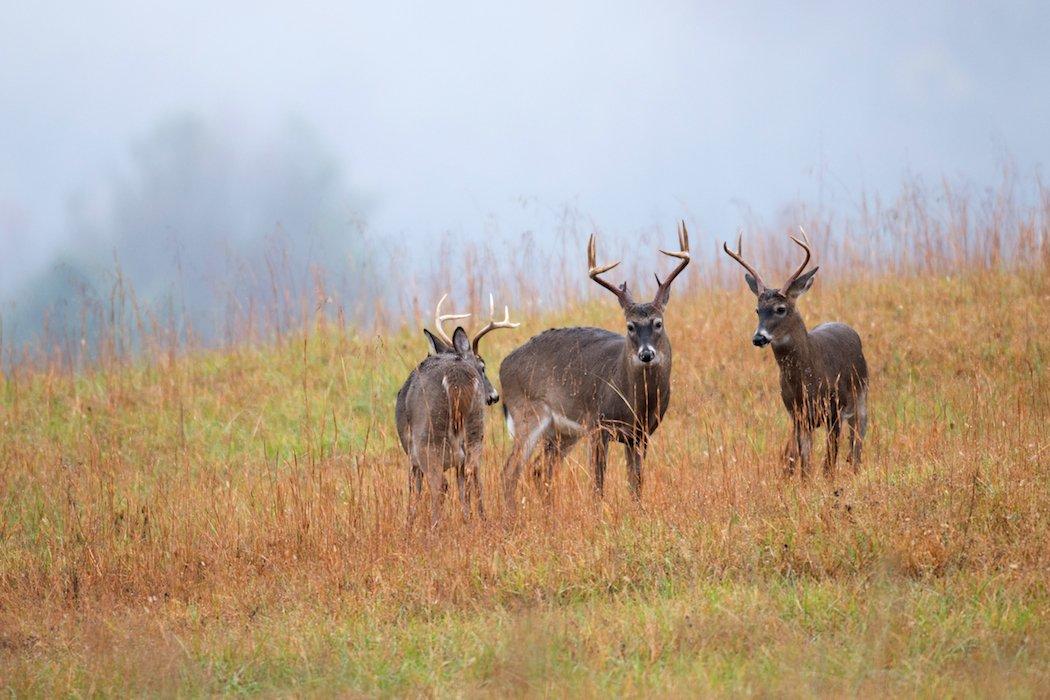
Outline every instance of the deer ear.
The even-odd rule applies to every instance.
[[[747,284],[753,293],[757,296],[760,294],[761,290],[757,281],[750,273],[745,273],[745,280]]]
[[[792,299],[796,299],[804,293],[809,290],[813,283],[815,274],[820,267],[816,267],[811,270],[801,275],[794,281],[786,292],[786,296]]]
[[[461,326],[456,328],[452,338],[454,351],[462,356],[466,356],[471,353],[471,347],[470,340],[465,330]]]
[[[433,335],[429,330],[423,329],[428,345],[428,350],[430,355],[436,355],[451,352],[452,348],[449,346],[442,340]]]
[[[618,300],[623,310],[625,310],[634,305],[634,301],[626,282],[623,282],[618,288],[622,291],[618,296]]]

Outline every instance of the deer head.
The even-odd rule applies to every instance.
[[[499,395],[489,382],[485,373],[485,363],[480,354],[479,343],[484,336],[497,329],[508,329],[518,327],[521,323],[512,323],[509,319],[509,307],[505,306],[504,317],[501,321],[496,321],[494,299],[490,293],[490,321],[476,333],[471,343],[471,353],[475,360],[485,384],[486,394],[486,404],[491,405],[499,401]]]
[[[500,328],[514,328],[521,324],[509,322],[509,308],[505,306],[505,313],[503,321],[495,321],[494,298],[490,294],[490,321],[477,332],[471,341],[461,327],[457,327],[456,332],[450,339],[443,327],[445,321],[467,318],[471,314],[441,314],[441,307],[448,295],[444,294],[435,308],[435,327],[437,336],[424,329],[431,355],[444,354],[454,354],[466,361],[472,362],[482,381],[486,404],[491,405],[499,401],[499,395],[487,376],[485,363],[479,352],[479,342],[487,333]]]
[[[653,301],[644,303],[635,303],[625,282],[618,287],[603,279],[601,275],[618,266],[620,261],[602,266],[597,266],[595,235],[591,235],[588,246],[589,277],[616,296],[625,316],[628,343],[633,358],[645,365],[661,362],[661,348],[666,347],[666,339],[664,334],[663,313],[669,299],[671,284],[690,262],[688,235],[684,222],[680,222],[678,230],[679,250],[674,252],[659,251],[666,255],[681,260],[675,269],[662,281],[656,276],[658,289]]]
[[[789,342],[793,333],[805,328],[796,306],[797,299],[811,287],[818,267],[803,273],[811,258],[811,248],[805,231],[800,227],[802,240],[791,235],[791,240],[803,249],[805,256],[803,262],[779,289],[772,289],[766,286],[761,277],[754,268],[742,258],[742,236],[738,237],[737,251],[730,250],[724,241],[723,247],[725,252],[746,270],[745,281],[758,300],[756,311],[759,320],[758,326],[752,339],[754,345],[760,347],[772,343],[776,346]]]

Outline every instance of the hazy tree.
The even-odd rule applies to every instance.
[[[356,295],[377,293],[375,277],[346,276],[355,252],[362,248],[362,203],[351,195],[339,164],[312,129],[298,120],[289,123],[264,144],[245,143],[240,136],[191,116],[165,121],[132,147],[127,169],[71,199],[68,244],[60,259],[22,287],[13,315],[17,335],[24,340],[48,316],[52,333],[80,332],[69,309],[79,304],[103,304],[120,274],[124,289],[134,290],[135,299],[161,316],[175,312],[178,322],[189,321],[200,335],[212,336],[228,325],[231,309],[253,309],[261,317],[278,318],[287,308],[312,294],[317,275],[328,279],[330,292],[349,303]],[[64,307],[66,312],[56,315],[50,310]]]

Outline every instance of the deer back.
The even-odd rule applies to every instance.
[[[863,355],[860,336],[848,325],[837,322],[824,323],[807,333],[800,317],[794,325],[797,330],[772,345],[780,370],[781,395],[786,408],[791,412],[801,411],[805,403],[807,412],[815,411],[829,402],[842,403],[850,392],[854,393],[867,385],[867,366]]]
[[[409,437],[401,439],[404,446],[409,438],[412,443],[436,445],[456,435],[464,436],[471,443],[482,440],[485,398],[482,379],[473,363],[455,355],[443,354],[426,358],[417,368],[403,389],[404,397],[399,393],[396,411],[399,433],[405,432]]]
[[[652,424],[651,420],[643,414],[656,413],[656,423],[665,409],[669,388],[670,361],[661,365],[643,385],[650,393],[663,394],[663,406],[639,406],[644,400],[627,374],[626,337],[602,329],[587,327],[574,327],[548,330],[534,337],[506,357],[499,370],[505,406],[512,413],[541,405],[573,422],[590,428],[600,423],[636,424]]]
[[[856,389],[867,384],[868,371],[859,334],[851,326],[838,322],[830,322],[819,325],[809,333],[809,341],[824,383],[840,392]]]

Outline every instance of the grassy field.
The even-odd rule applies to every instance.
[[[772,355],[752,347],[753,299],[743,285],[698,287],[673,296],[666,320],[675,352],[671,408],[652,443],[641,504],[627,497],[622,453],[612,455],[605,503],[594,503],[583,449],[572,453],[547,505],[523,483],[519,517],[506,518],[496,496],[499,467],[509,447],[498,406],[490,410],[484,471],[488,520],[461,523],[450,502],[440,532],[405,527],[407,468],[393,429],[393,395],[426,348],[418,331],[363,338],[320,326],[273,343],[179,356],[158,353],[76,374],[43,367],[6,376],[0,389],[0,685],[14,695],[205,694],[232,692],[393,695],[672,694],[1046,696],[1050,683],[1050,279],[1044,264],[1016,272],[988,271],[821,281],[799,304],[808,323],[843,319],[861,332],[872,376],[871,427],[862,471],[804,482],[783,480],[777,461],[788,431]],[[596,293],[590,301],[490,337],[489,367],[532,334],[553,324],[593,324],[618,330],[623,321],[611,300]]]

